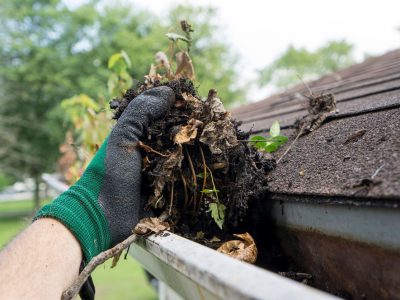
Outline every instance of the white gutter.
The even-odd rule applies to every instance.
[[[141,265],[158,279],[162,284],[160,299],[172,299],[171,297],[165,295],[178,294],[174,299],[182,298],[188,300],[251,300],[262,299],[279,300],[294,299],[317,300],[329,300],[340,299],[331,295],[250,264],[245,263],[172,233],[167,232],[157,236],[151,236],[146,239],[138,241],[131,246],[130,253]],[[61,182],[54,175],[43,174],[42,178],[51,188],[60,193],[68,189],[67,185]],[[170,287],[174,292],[169,291]]]
[[[339,299],[331,295],[247,263],[237,260],[179,236],[171,233],[165,233],[158,236],[152,236],[131,246],[130,254],[135,258],[152,274],[171,288],[184,299],[191,300],[201,300],[228,299],[232,300],[261,299],[281,300],[286,299],[317,299],[322,300]]]

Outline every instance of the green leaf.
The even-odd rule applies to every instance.
[[[281,135],[270,138],[267,139],[268,142],[277,143],[279,146],[283,144],[288,141],[288,137],[284,136],[279,136]]]
[[[280,126],[278,121],[276,119],[276,122],[275,120],[271,126],[270,131],[270,136],[273,137],[279,136],[280,132]]]
[[[122,59],[122,54],[119,52],[114,54],[109,58],[108,64],[108,68],[111,69],[115,66],[118,61]]]
[[[123,49],[121,52],[122,57],[123,57],[126,64],[128,68],[130,68],[132,64],[131,65],[131,61],[129,57],[125,51]]]
[[[265,147],[267,139],[263,136],[257,135],[250,137],[250,144],[255,146],[257,149],[261,149]]]
[[[216,189],[203,189],[201,192],[201,193],[206,194],[216,193],[220,191]]]
[[[226,208],[224,204],[218,202],[214,202],[209,204],[209,208],[208,212],[211,212],[211,216],[215,222],[219,227],[221,229],[223,228],[223,224],[225,219],[225,212]]]
[[[178,40],[180,40],[184,41],[188,43],[190,42],[186,37],[176,33],[166,33],[165,35],[171,40],[175,42]]]
[[[108,68],[118,74],[125,72],[127,68],[131,66],[131,62],[128,56],[125,51],[120,51],[120,52],[113,54],[110,58],[108,62]]]
[[[265,147],[264,148],[265,151],[269,153],[276,152],[274,151],[278,150],[279,146],[279,144],[275,143],[271,143]]]

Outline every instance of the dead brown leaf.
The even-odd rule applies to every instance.
[[[178,133],[176,134],[174,138],[174,142],[177,144],[183,144],[188,142],[196,138],[198,130],[198,128],[202,126],[203,124],[204,123],[200,121],[195,119],[191,119],[188,121],[188,125],[182,126]]]
[[[168,222],[164,222],[159,219],[160,218],[153,218],[144,218],[140,220],[133,230],[133,234],[134,233],[138,235],[144,235],[152,233],[156,233],[157,234],[164,231],[170,230],[170,226],[169,226]]]
[[[166,158],[162,164],[160,164],[159,168],[154,171],[163,175],[155,177],[154,183],[154,195],[149,198],[146,208],[150,206],[159,208],[163,206],[164,202],[159,203],[162,195],[163,190],[165,186],[166,182],[172,182],[174,179],[174,170],[180,169],[182,161],[184,157],[182,151],[182,146],[178,145],[177,149]]]
[[[221,242],[221,239],[216,236],[213,236],[210,240],[211,243],[216,243]]]
[[[241,240],[233,240],[226,242],[217,249],[217,251],[228,255],[232,257],[246,262],[253,263],[257,260],[258,251],[254,241],[250,234],[246,232],[247,233],[241,234],[233,234]]]
[[[209,146],[210,149],[213,154],[217,154],[226,153],[230,149],[238,145],[235,128],[230,120],[228,118],[220,120],[209,122],[204,128],[199,141]]]
[[[177,66],[176,75],[178,77],[190,78],[188,79],[193,80],[195,79],[195,74],[193,64],[191,59],[189,55],[186,51],[181,51],[175,54]]]

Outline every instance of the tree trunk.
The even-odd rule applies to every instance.
[[[35,183],[34,198],[34,211],[36,212],[40,207],[40,191],[39,187],[40,183],[40,175],[35,175],[34,178]]]

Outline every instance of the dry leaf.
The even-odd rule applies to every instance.
[[[174,169],[181,169],[181,164],[184,157],[182,151],[182,146],[178,145],[177,149],[166,158],[163,163],[159,165],[155,172],[163,175],[159,176],[156,176],[153,183],[154,187],[154,196],[150,196],[146,208],[150,206],[159,208],[163,206],[163,202],[156,206],[156,203],[160,201],[164,187],[165,187],[166,182],[172,182],[174,179]]]
[[[156,62],[166,69],[166,70],[170,70],[170,64],[166,54],[164,52],[160,51],[156,53],[155,58]]]
[[[145,235],[151,233],[157,233],[155,234],[165,231],[170,230],[170,227],[168,223],[162,221],[158,218],[153,217],[155,218],[144,218],[140,220],[133,230],[133,234],[134,233],[138,235]]]
[[[196,234],[196,239],[204,239],[205,233],[202,231],[198,231]]]
[[[178,133],[176,134],[174,138],[174,142],[177,144],[181,144],[186,143],[196,138],[197,134],[197,128],[201,127],[204,123],[200,121],[195,119],[191,119],[188,121],[188,125],[182,126]]]
[[[213,97],[210,101],[210,105],[212,117],[214,120],[218,120],[225,117],[226,113],[226,111],[220,99],[216,97]]]
[[[210,149],[213,154],[217,154],[226,153],[230,149],[238,145],[235,128],[232,123],[229,119],[222,119],[224,120],[213,121],[207,124],[204,128],[199,141],[209,146]],[[225,138],[221,138],[222,135]]]
[[[119,252],[114,256],[112,261],[111,268],[114,268],[117,264],[119,260],[122,253],[122,251]]]
[[[221,239],[215,236],[213,236],[210,240],[211,243],[216,243],[221,242]]]
[[[194,69],[191,58],[190,58],[189,54],[185,51],[181,51],[177,53],[176,54],[176,60],[177,66],[176,75],[179,77],[184,77],[193,80],[195,79],[195,74]]]
[[[241,234],[234,234],[234,236],[238,237],[242,240],[233,240],[226,242],[217,249],[217,251],[228,255],[232,257],[246,262],[253,263],[257,260],[257,248],[253,239],[250,234],[246,232],[247,233]]]

